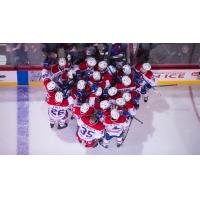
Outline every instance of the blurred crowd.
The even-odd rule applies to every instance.
[[[120,48],[122,52],[126,53],[127,44],[120,43],[113,45],[106,43],[97,43],[99,44],[91,43],[12,43],[6,44],[0,44],[0,65],[10,65],[14,66],[23,65],[31,65],[29,66],[40,65],[45,66],[53,64],[57,64],[58,58],[62,57],[66,57],[72,60],[73,64],[77,64],[83,61],[88,56],[97,56],[104,57],[106,53],[107,55],[109,50],[109,46],[112,46],[111,53],[114,48]]]
[[[91,43],[5,43],[0,45],[0,65],[10,65],[14,66],[23,65],[28,65],[32,66],[37,65],[43,65],[56,64],[58,57],[69,57],[73,60],[74,64],[77,64],[84,60],[86,56],[93,56],[102,55],[109,52],[109,43],[97,43],[99,44]],[[172,43],[139,43],[137,46],[137,53],[136,55],[137,63],[141,63],[148,62],[152,64],[200,64],[200,44],[196,43],[184,43],[180,44]],[[112,45],[111,53],[114,52],[114,48],[121,48],[122,53],[126,51],[127,45],[126,43],[117,43],[118,45]]]

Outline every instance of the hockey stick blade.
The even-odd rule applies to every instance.
[[[153,87],[163,87],[174,86],[178,86],[178,84],[168,84],[164,85],[157,85]]]
[[[143,124],[143,122],[134,116],[133,115],[133,119],[134,119],[142,124]]]

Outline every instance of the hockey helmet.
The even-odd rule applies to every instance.
[[[60,67],[64,67],[66,64],[66,59],[64,58],[59,58],[58,63]]]
[[[108,92],[109,96],[113,96],[117,94],[117,88],[116,87],[113,87],[109,88]]]
[[[63,93],[59,91],[57,93],[56,91],[55,97],[55,101],[58,103],[62,103],[63,101]]]
[[[119,106],[124,106],[125,105],[125,101],[124,98],[117,98],[116,100],[116,104]]]
[[[131,84],[131,80],[129,76],[124,76],[123,75],[122,80],[123,85],[128,86]]]
[[[80,108],[80,112],[83,114],[85,114],[89,109],[89,104],[87,103],[83,103]]]
[[[126,91],[123,95],[124,100],[127,102],[129,102],[131,99],[131,94],[127,92]]]
[[[87,83],[83,80],[79,80],[77,84],[77,88],[80,90],[83,90],[85,88],[86,84]]]
[[[97,97],[98,96],[101,96],[103,91],[101,87],[98,87],[95,93]]]
[[[125,75],[130,75],[131,73],[131,69],[130,65],[124,65],[123,67],[123,71]]]
[[[56,83],[54,81],[50,81],[47,85],[48,92],[49,91],[53,91],[56,87]]]
[[[104,71],[107,69],[108,65],[106,61],[101,61],[98,63],[98,67],[99,71],[103,72]]]
[[[111,115],[112,119],[117,120],[119,119],[120,115],[119,111],[116,109],[112,109],[111,111]]]
[[[94,71],[92,77],[93,75],[93,79],[96,81],[99,81],[101,79],[101,75],[99,71]]]
[[[86,59],[87,65],[90,67],[94,67],[97,63],[96,59],[92,57],[90,57]]]
[[[146,63],[142,64],[141,72],[142,71],[144,73],[147,71],[151,70],[151,65],[149,63]]]
[[[104,100],[100,102],[100,108],[104,110],[110,107],[110,104],[108,100]]]

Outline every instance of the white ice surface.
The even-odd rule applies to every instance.
[[[126,140],[121,148],[116,148],[114,139],[111,143],[109,149],[105,149],[100,146],[94,149],[87,149],[77,142],[75,135],[76,129],[76,121],[74,120],[69,123],[69,127],[63,130],[50,129],[48,119],[47,110],[47,106],[44,102],[44,92],[42,87],[29,87],[29,153],[32,154],[79,154],[138,154],[200,154],[200,85],[184,86],[158,88],[156,92],[152,91],[148,103],[140,102],[140,108],[137,113],[137,117],[144,122],[143,126],[134,120],[131,127]],[[16,87],[0,87],[0,121],[1,125],[0,130],[0,154],[16,154],[17,136],[17,116]]]

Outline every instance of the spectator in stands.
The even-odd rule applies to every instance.
[[[27,49],[27,45],[22,43],[15,43],[13,44],[7,44],[6,50],[7,54],[8,61],[8,65],[26,65],[28,64]]]
[[[42,50],[44,45],[39,43],[34,43],[30,44],[27,44],[27,49],[28,61],[29,65],[40,65],[44,62],[45,58],[45,55]]]

